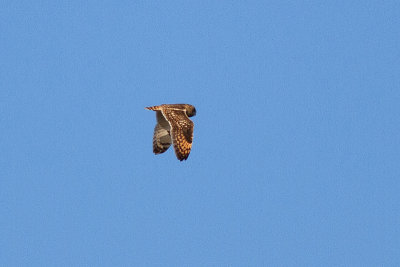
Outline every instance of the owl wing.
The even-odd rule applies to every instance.
[[[171,128],[170,132],[176,156],[181,161],[187,159],[190,153],[192,145],[194,124],[188,117],[184,109],[177,109],[163,108],[162,112],[165,118],[169,123]]]
[[[156,111],[157,123],[154,129],[153,142],[153,152],[156,154],[160,154],[165,152],[170,146],[172,142],[172,141],[170,133],[170,126],[169,122],[165,119],[161,112],[162,111]]]

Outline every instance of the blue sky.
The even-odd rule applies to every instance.
[[[207,1],[3,1],[0,7],[0,150],[0,265],[5,266],[371,266],[398,266],[400,262],[400,146],[399,142],[400,62],[400,5],[395,1]],[[163,103],[191,103],[197,108],[192,154],[186,162],[178,162],[172,150],[158,156],[152,155],[152,136],[156,115],[143,107]]]

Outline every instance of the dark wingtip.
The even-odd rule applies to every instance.
[[[189,155],[188,155],[185,157],[186,156],[178,157],[178,160],[182,161],[185,160],[186,161],[187,160]]]

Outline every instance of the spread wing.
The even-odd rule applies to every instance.
[[[178,159],[182,161],[187,159],[190,153],[192,145],[194,124],[188,117],[184,109],[177,109],[163,108],[162,112],[166,120],[169,122],[171,129],[170,131],[172,140],[174,147],[175,153]]]
[[[161,112],[162,111],[156,111],[157,123],[154,130],[153,141],[153,152],[156,154],[160,154],[165,152],[170,146],[172,142],[170,132],[170,125],[166,119],[164,117]]]

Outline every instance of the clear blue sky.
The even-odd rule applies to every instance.
[[[0,210],[0,266],[233,266],[399,266],[400,262],[400,6],[398,1],[46,1],[6,1],[0,4]],[[172,150],[156,157],[152,152],[152,137],[156,114],[143,108],[163,103],[191,103],[197,108],[192,154],[186,162],[178,162]]]

